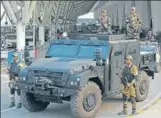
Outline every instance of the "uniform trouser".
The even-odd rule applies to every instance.
[[[124,85],[123,90],[122,88],[123,98],[123,108],[127,113],[128,106],[127,105],[129,97],[132,104],[132,112],[135,112],[136,110],[136,100],[135,99],[136,95],[135,91],[135,87],[136,86],[132,85],[128,87]]]
[[[129,25],[127,28],[128,34],[126,35],[131,36],[133,36],[138,39],[139,37],[139,28],[140,27],[136,26]]]
[[[17,93],[19,100],[18,100],[20,103],[20,96],[21,92],[19,88],[16,88],[12,86],[10,86],[10,87],[11,101],[14,102],[15,100],[15,91],[17,91]],[[10,74],[9,80],[12,82],[14,82],[16,78],[16,77]]]

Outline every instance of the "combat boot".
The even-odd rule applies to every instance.
[[[12,94],[10,100],[11,98],[11,101],[9,107],[10,108],[14,107],[15,105],[15,101],[14,94]]]
[[[123,111],[119,112],[118,115],[127,115],[127,102],[124,102],[123,105]],[[123,100],[124,99],[127,97],[123,96]]]
[[[20,104],[19,102],[17,105],[17,108],[21,108],[22,106],[21,102]]]
[[[132,109],[132,115],[135,115],[136,113],[136,109]]]
[[[15,102],[11,101],[13,102],[10,102],[9,108],[11,108],[15,106]]]
[[[132,115],[135,115],[136,113],[136,102],[135,97],[131,97],[132,109]]]
[[[125,110],[124,110],[120,112],[119,111],[118,115],[127,115],[127,111]]]

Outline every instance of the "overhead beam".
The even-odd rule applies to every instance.
[[[89,5],[91,6],[85,6],[81,9],[79,9],[77,13],[79,14],[77,15],[82,15],[89,11],[90,11],[90,10],[93,5]]]
[[[50,3],[51,5],[51,1],[46,1],[45,4],[44,11],[43,15],[44,13],[43,18],[42,25],[48,24],[46,23],[49,22],[49,19],[52,20],[48,17],[50,17],[52,5],[51,7]]]
[[[12,22],[11,23],[13,22],[15,25],[17,23],[17,19],[14,13],[10,3],[8,2],[10,1],[2,1],[3,6],[6,12],[10,18]]]
[[[68,10],[67,9],[66,19],[69,19],[71,13],[73,9],[73,1],[70,1],[70,4]]]
[[[28,17],[29,13],[28,14],[29,10],[28,12],[29,8],[30,1],[25,1],[24,7],[22,9],[22,22],[25,23],[27,22],[29,15]]]
[[[29,21],[29,19],[32,15],[34,10],[35,10],[37,2],[38,1],[30,1],[29,9],[28,12],[29,10],[28,19]]]
[[[57,1],[53,1],[52,4],[52,16],[54,16],[56,15],[56,10],[58,5]],[[54,17],[54,18],[55,18],[56,17]]]
[[[6,11],[4,11],[0,19],[1,21],[3,18],[6,13]]]
[[[62,7],[60,11],[59,16],[60,18],[60,16],[63,17],[63,13],[66,5],[67,3],[67,1],[62,1],[62,6],[60,7]]]
[[[14,13],[18,12],[17,11],[17,1],[10,1],[11,6]]]
[[[59,17],[60,12],[62,8],[62,3],[61,5],[62,1],[58,1],[58,6],[56,12],[57,10],[56,14],[55,21],[54,23],[56,24],[57,27],[57,24]]]
[[[85,2],[81,2],[83,3],[78,5],[74,4],[74,6],[75,8],[80,7],[88,6],[89,5],[93,3],[93,1],[83,1]]]

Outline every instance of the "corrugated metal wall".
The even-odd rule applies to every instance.
[[[151,1],[152,12],[153,26],[153,30],[154,32],[161,31],[161,1]]]

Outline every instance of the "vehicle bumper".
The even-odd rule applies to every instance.
[[[66,97],[71,96],[75,94],[76,94],[76,89],[72,89],[66,88],[55,87],[48,89],[45,90],[38,88],[33,84],[20,83],[16,82],[15,86],[26,92],[27,92],[40,95],[45,96],[51,96],[62,97]]]

